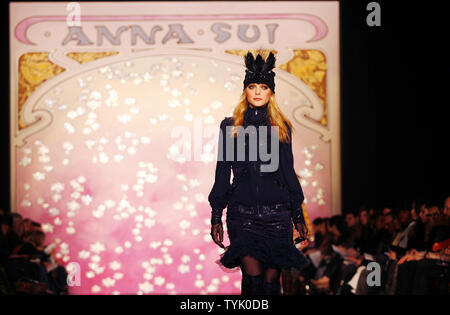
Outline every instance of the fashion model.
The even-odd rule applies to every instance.
[[[293,225],[297,229],[302,240],[306,239],[308,232],[302,212],[303,192],[299,181],[293,167],[292,138],[292,124],[282,113],[276,102],[274,77],[275,55],[271,52],[266,58],[261,51],[255,54],[249,51],[245,57],[246,73],[241,98],[234,110],[232,117],[227,117],[220,123],[219,153],[215,174],[215,181],[208,198],[212,209],[211,222],[211,236],[217,245],[224,248],[223,239],[222,212],[227,206],[226,221],[230,244],[220,258],[219,263],[226,268],[240,267],[242,274],[241,295],[281,295],[280,273],[282,269],[296,268],[301,270],[311,263],[293,243]],[[230,185],[231,169],[233,173],[233,181]]]

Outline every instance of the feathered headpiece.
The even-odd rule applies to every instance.
[[[244,83],[244,89],[251,83],[262,83],[266,84],[271,88],[272,92],[275,92],[275,81],[274,83],[275,72],[272,71],[275,65],[275,55],[271,52],[265,61],[259,53],[255,59],[252,53],[248,52],[245,58],[246,72]]]

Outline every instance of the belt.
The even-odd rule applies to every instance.
[[[279,203],[271,205],[263,205],[247,206],[238,204],[234,205],[230,205],[228,209],[232,212],[238,212],[243,214],[260,215],[268,215],[278,213],[283,210],[287,211],[291,211],[290,209],[291,205],[290,202],[282,202],[284,203]]]

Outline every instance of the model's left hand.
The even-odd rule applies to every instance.
[[[301,240],[302,241],[306,240],[308,235],[308,231],[307,227],[305,223],[297,223],[296,226],[297,231],[299,232],[299,236]]]
[[[222,242],[223,242],[223,228],[221,223],[217,223],[219,224],[214,224],[211,229],[211,235],[213,240],[216,244],[222,248],[226,248],[225,247]]]

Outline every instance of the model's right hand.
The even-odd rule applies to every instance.
[[[213,240],[216,244],[222,248],[224,248],[226,247],[222,244],[223,240],[223,229],[222,224],[218,223],[219,224],[214,224],[211,229],[211,235]]]

